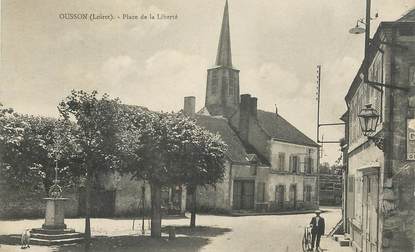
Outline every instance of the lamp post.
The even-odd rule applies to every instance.
[[[349,30],[349,33],[356,34],[360,34],[365,33],[365,37],[364,58],[363,63],[364,67],[364,81],[367,82],[368,80],[368,67],[369,69],[368,57],[369,49],[371,41],[370,36],[370,22],[372,18],[371,17],[371,0],[366,0],[366,14],[365,21],[363,21],[363,18],[358,20],[355,27],[354,27]],[[359,27],[359,23],[364,24],[366,28],[363,28]],[[378,14],[377,15],[376,13],[375,18],[377,18]]]

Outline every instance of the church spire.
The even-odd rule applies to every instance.
[[[223,17],[222,24],[218,48],[216,60],[216,65],[219,66],[225,66],[232,67],[231,48],[230,35],[229,20],[228,5],[228,1],[226,0]]]
[[[209,114],[213,116],[223,116],[229,118],[236,112],[239,106],[239,96],[240,92],[239,87],[239,71],[232,66],[229,22],[228,1],[226,1],[224,11],[222,24],[216,60],[216,65],[208,70],[207,76],[206,93],[205,106]]]

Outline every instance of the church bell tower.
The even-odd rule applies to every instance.
[[[232,65],[230,33],[229,23],[228,0],[225,4],[221,30],[215,65],[215,66],[207,70],[207,80],[205,106],[211,116],[220,116],[229,117],[237,110],[239,102],[239,70],[235,69]]]

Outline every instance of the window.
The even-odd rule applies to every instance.
[[[294,155],[290,156],[290,170],[292,173],[296,173],[299,172],[299,157]]]
[[[265,183],[262,182],[258,182],[257,185],[257,200],[255,200],[259,203],[265,202]]]
[[[313,173],[314,167],[314,161],[312,157],[310,157],[309,160],[310,164],[309,169],[310,173],[309,171],[310,174]]]
[[[311,201],[311,197],[312,187],[311,185],[306,185],[305,188],[305,201],[309,202]]]
[[[227,86],[229,89],[229,79],[225,76],[223,76],[222,79],[222,87],[226,88],[225,89],[226,91]]]
[[[313,159],[310,157],[305,157],[304,160],[304,172],[308,174],[311,174],[313,169],[314,163],[313,164]]]
[[[232,74],[229,80],[228,89],[228,96],[233,96],[234,94],[234,80]]]
[[[278,170],[280,171],[284,171],[285,169],[285,153],[279,153],[278,158]]]
[[[218,89],[218,79],[217,74],[216,72],[212,72],[212,79],[211,92],[212,94],[216,94]]]

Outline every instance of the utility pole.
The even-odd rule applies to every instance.
[[[364,61],[364,81],[367,82],[368,80],[368,76],[369,64],[368,60],[369,56],[370,36],[370,32],[371,12],[371,0],[366,0],[366,8],[365,27],[365,42]]]
[[[317,65],[317,143],[319,143],[319,138],[320,118],[320,97],[321,77],[321,65]],[[316,169],[317,169],[316,189],[316,193],[317,209],[321,208],[320,207],[320,184],[319,186],[320,180],[320,168],[319,170],[321,157],[320,156],[320,150],[322,154],[323,148],[322,150],[323,145],[321,145],[321,151],[319,147],[318,149],[317,158],[317,165]]]
[[[316,184],[317,205],[319,208],[319,201],[320,187],[319,182],[320,184],[320,170],[319,168],[321,159],[323,158],[323,146],[325,143],[332,144],[337,144],[341,142],[339,141],[324,141],[324,136],[322,136],[321,142],[320,139],[320,127],[334,126],[338,126],[345,125],[345,123],[320,123],[320,102],[321,96],[320,98],[321,92],[321,65],[317,65],[317,130],[316,128],[317,134],[317,143],[322,145],[318,148],[317,163],[317,177],[316,181],[317,185]]]
[[[317,65],[317,144],[319,141],[319,137],[320,119],[320,91],[321,69],[321,65]]]

